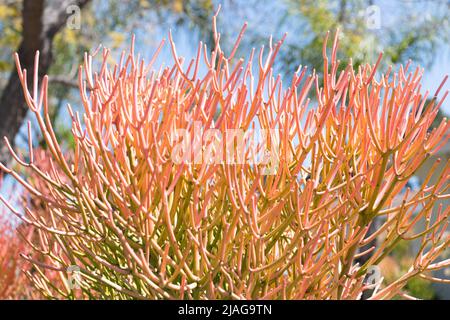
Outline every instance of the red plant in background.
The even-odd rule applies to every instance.
[[[21,247],[22,242],[11,241],[14,236],[14,232],[3,216],[2,215],[0,222],[0,298],[3,299],[11,297],[11,291],[14,289],[17,275],[16,273],[18,269],[17,264],[18,259],[14,259],[13,257],[19,254]]]
[[[18,224],[16,227],[12,221],[10,214],[4,210],[0,210],[0,299],[29,299],[37,297],[31,282],[27,278],[23,271],[31,266],[26,264],[24,260],[20,258],[20,254],[29,251],[25,241],[18,236],[20,231],[24,237],[30,236],[31,228],[24,225]]]
[[[87,54],[79,75],[80,92],[85,113],[81,117],[70,108],[75,149],[70,161],[60,148],[48,116],[47,77],[43,78],[39,93],[36,69],[31,93],[27,86],[27,73],[15,59],[28,106],[35,115],[50,152],[49,167],[40,168],[34,157],[30,141],[30,161],[26,162],[13,152],[14,159],[34,173],[31,181],[2,166],[43,204],[45,213],[28,209],[23,217],[9,204],[10,209],[38,231],[40,241],[33,244],[35,250],[47,258],[45,263],[28,258],[35,268],[51,269],[67,279],[67,267],[75,266],[79,269],[82,280],[78,291],[66,286],[65,290],[55,290],[55,282],[37,273],[33,278],[35,285],[48,296],[74,297],[73,292],[84,298],[295,299],[357,299],[369,287],[375,288],[371,299],[388,299],[403,294],[402,289],[409,279],[420,276],[435,281],[446,281],[430,278],[429,271],[450,266],[450,260],[437,261],[449,245],[450,238],[446,233],[450,208],[433,209],[438,200],[449,198],[449,162],[445,166],[435,184],[429,185],[430,176],[417,191],[401,193],[408,180],[420,166],[448,140],[449,123],[445,118],[438,128],[428,131],[443,100],[438,101],[439,87],[430,104],[421,92],[421,71],[401,67],[399,72],[376,75],[377,64],[361,66],[356,72],[351,63],[339,73],[336,57],[338,38],[336,34],[329,60],[324,43],[324,80],[321,88],[316,73],[306,76],[306,68],[300,68],[286,90],[279,76],[273,77],[272,66],[282,41],[270,46],[265,59],[263,49],[257,57],[252,52],[247,62],[234,58],[243,30],[229,57],[222,51],[213,18],[215,49],[210,54],[201,43],[197,55],[185,69],[170,38],[175,66],[153,71],[154,58],[147,65],[132,51],[112,67],[107,63],[109,50],[104,50],[99,71],[94,73],[91,56]],[[421,240],[421,247],[408,272],[387,285],[380,279],[372,286],[364,281],[369,269],[383,260],[400,241]],[[210,142],[226,137],[230,129],[254,132],[258,128],[276,131],[280,139],[269,136],[265,142],[240,149],[243,162],[207,161],[229,151],[230,145]],[[271,151],[271,160],[279,165],[267,176],[267,163],[246,163],[267,146]],[[173,161],[184,142],[194,156],[194,161]],[[196,137],[196,123],[207,129],[214,129],[209,139]],[[367,233],[376,216],[384,218],[381,227],[373,234]],[[365,264],[359,266],[354,260],[371,252],[371,256]],[[380,244],[365,251],[360,249],[377,238]],[[180,142],[178,132],[181,128],[187,132],[187,141]],[[200,63],[206,68],[206,75],[200,76]],[[420,222],[425,222],[425,229],[416,230]],[[244,147],[251,141],[244,135]]]

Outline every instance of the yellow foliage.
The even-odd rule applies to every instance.
[[[0,19],[9,19],[15,15],[16,11],[13,7],[7,5],[1,4],[0,5]]]
[[[123,33],[115,31],[113,31],[109,33],[109,35],[111,39],[111,47],[114,48],[120,47],[124,40],[125,40],[125,36]]]

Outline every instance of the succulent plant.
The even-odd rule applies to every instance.
[[[439,97],[443,83],[429,102],[420,85],[423,69],[409,70],[409,64],[383,74],[376,71],[382,55],[374,65],[366,64],[355,70],[350,62],[343,68],[336,59],[338,32],[335,37],[329,57],[325,38],[322,54],[324,61],[323,86],[315,72],[309,75],[306,68],[299,68],[288,85],[273,73],[272,66],[283,40],[270,44],[268,51],[252,52],[247,60],[235,57],[245,25],[229,55],[221,49],[215,15],[213,22],[215,46],[211,51],[200,43],[196,57],[186,62],[176,54],[176,45],[168,35],[175,64],[158,70],[153,65],[164,41],[148,64],[135,53],[134,40],[129,52],[121,55],[119,63],[111,65],[108,49],[85,56],[79,71],[79,87],[84,113],[80,114],[68,106],[75,145],[74,150],[62,150],[48,117],[47,76],[40,82],[35,68],[32,89],[28,88],[27,71],[22,69],[16,55],[17,68],[27,103],[35,117],[48,147],[47,166],[40,165],[35,159],[31,142],[29,161],[25,161],[10,148],[18,163],[32,172],[29,179],[2,165],[44,208],[26,208],[23,215],[9,203],[9,208],[38,231],[40,241],[33,243],[33,250],[46,257],[45,263],[30,256],[25,258],[38,270],[51,269],[71,284],[68,268],[75,265],[80,277],[79,286],[60,287],[37,271],[29,277],[45,296],[72,298],[157,299],[359,299],[365,290],[372,289],[371,299],[387,299],[405,295],[401,289],[416,276],[439,282],[428,272],[450,266],[450,260],[437,260],[450,244],[450,237],[446,232],[450,208],[435,205],[438,201],[449,198],[449,162],[440,173],[433,167],[429,176],[440,175],[434,185],[427,180],[416,190],[403,190],[409,179],[424,162],[448,141],[449,121],[445,119],[433,130],[429,130],[447,93]],[[370,282],[370,270],[386,258],[400,240],[421,240],[421,247],[409,270],[388,285],[380,278]],[[259,131],[271,133],[257,143],[251,137]],[[367,232],[375,219],[381,219],[381,226],[372,233]],[[269,161],[254,161],[259,155],[268,151]],[[98,55],[102,64],[95,70],[93,61]],[[368,257],[363,265],[355,262],[364,254]],[[420,221],[425,221],[425,229],[417,230]],[[377,245],[362,249],[376,239]],[[224,141],[232,132],[232,141]]]

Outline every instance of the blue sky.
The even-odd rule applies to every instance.
[[[438,87],[445,75],[450,75],[450,48],[449,44],[447,44],[442,46],[441,51],[436,57],[431,70],[427,70],[424,74],[423,85],[424,88],[429,88],[431,91]],[[450,97],[447,97],[442,107],[442,109],[446,115],[450,115]],[[446,83],[444,87],[445,90],[450,90],[450,78]]]

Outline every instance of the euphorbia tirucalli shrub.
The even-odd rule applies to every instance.
[[[20,271],[23,266],[23,262],[19,258],[20,253],[25,250],[25,242],[22,242],[17,236],[15,228],[9,219],[10,218],[5,210],[0,210],[0,299],[14,299],[21,298],[22,294],[25,296],[24,292],[30,292],[30,283],[26,280],[26,276]]]
[[[17,68],[27,103],[36,118],[48,148],[50,165],[45,169],[36,164],[30,142],[29,162],[12,153],[18,163],[33,172],[31,181],[6,167],[2,167],[45,205],[44,212],[25,208],[23,216],[10,204],[10,209],[38,230],[40,240],[33,244],[34,249],[48,258],[46,264],[27,257],[37,270],[51,269],[70,282],[72,266],[78,267],[80,279],[78,286],[59,286],[37,272],[32,277],[36,287],[49,297],[74,297],[73,291],[81,298],[183,299],[358,299],[366,289],[372,289],[371,299],[387,299],[399,296],[410,297],[401,290],[409,280],[416,277],[445,282],[432,276],[431,271],[450,266],[450,261],[438,258],[449,247],[450,237],[446,232],[450,208],[434,205],[448,196],[449,163],[441,172],[435,172],[436,164],[421,187],[413,191],[405,187],[413,173],[448,141],[449,123],[445,118],[435,130],[430,127],[447,93],[439,100],[441,86],[427,103],[428,93],[421,94],[421,69],[410,71],[408,65],[382,75],[376,71],[379,62],[354,69],[351,63],[341,68],[337,59],[338,35],[334,39],[329,58],[325,39],[322,55],[324,60],[323,85],[316,73],[308,74],[306,68],[299,68],[287,86],[273,72],[272,66],[283,40],[269,46],[268,51],[252,52],[247,60],[235,57],[244,28],[231,52],[227,55],[221,48],[213,17],[215,46],[212,51],[200,43],[197,55],[187,63],[177,55],[175,45],[169,36],[174,62],[172,66],[154,70],[153,64],[158,53],[147,63],[134,53],[134,47],[115,64],[109,64],[109,50],[102,50],[99,68],[92,67],[95,55],[86,55],[79,73],[79,84],[84,113],[79,115],[69,106],[75,150],[64,151],[57,140],[48,115],[48,76],[39,81],[35,68],[32,88],[28,88],[27,74],[16,57]],[[407,272],[391,283],[365,281],[369,271],[385,259],[400,241],[419,241],[421,245]],[[245,134],[240,162],[224,157],[211,163],[210,158],[229,152],[230,144],[220,143],[230,129],[250,133],[260,129],[278,133],[252,145]],[[258,151],[270,150],[271,162],[249,162]],[[174,157],[186,143],[192,155],[175,162]],[[194,134],[197,123],[205,130],[214,129],[208,138]],[[382,225],[374,232],[367,232],[376,217]],[[188,139],[180,142],[179,130],[187,130]],[[433,174],[439,177],[434,184],[429,182]],[[375,238],[378,245],[366,248]],[[275,170],[266,170],[273,161]],[[357,263],[365,255],[367,262]]]

